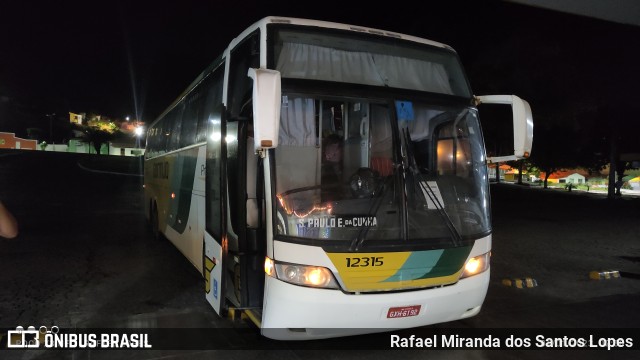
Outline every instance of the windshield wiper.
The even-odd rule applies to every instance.
[[[427,195],[429,199],[435,206],[451,234],[453,243],[456,247],[461,246],[462,238],[445,209],[444,206],[433,189],[424,178],[419,170],[418,166],[410,146],[410,138],[408,128],[402,128],[405,152],[407,158],[405,170],[411,170],[411,172],[418,181],[418,183],[422,191]]]
[[[385,186],[386,178],[378,185],[378,189],[374,193],[377,197],[371,205],[367,215],[370,216],[377,216],[377,213],[383,201],[384,196],[386,192]],[[366,236],[372,225],[369,224],[362,227],[358,233],[358,234],[352,241],[350,246],[350,250],[354,252],[360,250],[361,247],[365,240]]]

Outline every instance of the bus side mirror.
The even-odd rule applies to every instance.
[[[496,104],[511,105],[513,114],[513,154],[508,154],[504,156],[487,157],[488,163],[495,163],[507,161],[518,160],[529,157],[531,152],[533,137],[533,125],[532,112],[528,102],[514,95],[490,95],[486,96],[476,96],[476,105],[483,104]]]
[[[280,122],[281,98],[281,77],[280,72],[274,70],[249,68],[248,75],[253,81],[253,120],[254,140],[256,152],[277,147]]]

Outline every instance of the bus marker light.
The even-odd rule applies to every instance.
[[[267,257],[266,256],[264,265],[265,273],[270,276],[274,276],[274,264],[273,260]]]

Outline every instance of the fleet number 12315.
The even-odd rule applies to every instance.
[[[381,266],[384,264],[383,257],[346,257],[346,267],[356,267]]]

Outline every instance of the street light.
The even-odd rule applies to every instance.
[[[136,148],[140,148],[141,146],[140,139],[144,132],[144,128],[141,126],[139,126],[134,129],[134,133],[136,137]]]

